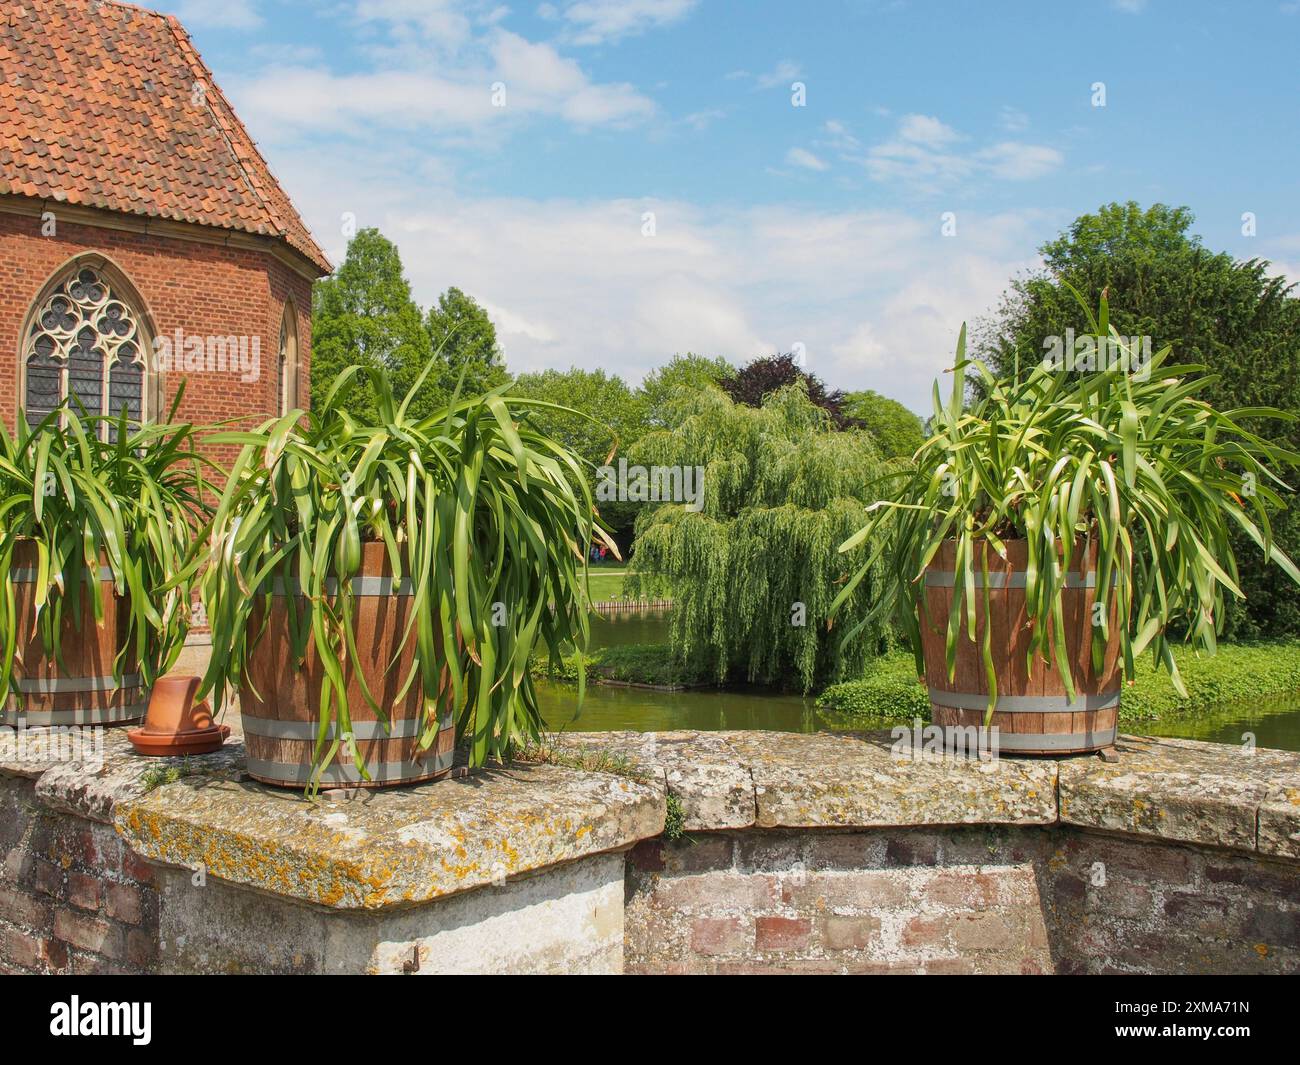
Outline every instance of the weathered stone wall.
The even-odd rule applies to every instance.
[[[32,780],[0,775],[0,958],[0,973],[121,973],[149,971],[157,961],[158,927],[158,897],[154,869],[131,849],[111,826],[52,810],[37,799]]]
[[[1300,971],[1300,872],[1292,862],[1111,836],[1079,830],[989,826],[910,830],[755,830],[698,834],[677,842],[645,841],[631,852],[628,870],[625,963],[630,972],[673,973],[1188,973],[1279,973]]]
[[[665,802],[652,786],[617,776],[537,765],[458,776],[435,785],[376,793],[327,793],[311,803],[298,791],[268,788],[246,781],[241,744],[228,744],[220,754],[162,764],[133,755],[121,730],[109,730],[99,764],[18,759],[12,729],[0,732],[0,972],[327,973],[619,973],[623,969],[624,856],[632,843],[663,831]],[[168,765],[182,775],[167,784],[148,772]]]
[[[510,972],[1146,972],[1279,973],[1300,971],[1300,755],[1177,741],[1123,740],[1113,765],[1095,759],[914,762],[896,759],[880,737],[737,733],[571,736],[565,743],[615,755],[631,774],[575,770],[580,751],[561,749],[557,762],[490,769],[412,788],[304,800],[300,793],[252,784],[244,774],[242,745],[176,765],[182,776],[158,785],[157,764],[134,756],[120,731],[108,733],[102,760],[92,763],[21,761],[0,730],[0,972]],[[687,834],[672,843],[663,837],[668,795],[677,800]]]
[[[540,974],[619,974],[623,969],[624,859],[621,853],[596,855],[451,896],[437,903],[364,912],[330,910],[231,886],[215,878],[196,888],[190,870],[161,869],[160,971],[173,973],[352,974],[464,974],[487,973]]]

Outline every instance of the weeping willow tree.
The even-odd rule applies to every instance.
[[[883,632],[869,629],[846,650],[828,625],[829,606],[850,572],[837,546],[863,524],[864,506],[874,498],[871,486],[889,469],[868,432],[834,430],[828,413],[810,402],[804,385],[797,383],[770,395],[759,409],[735,403],[717,389],[702,389],[690,398],[676,429],[649,433],[633,448],[628,460],[644,466],[703,467],[703,507],[697,511],[673,501],[649,505],[638,517],[630,592],[672,595],[671,633],[675,656],[692,663],[709,662],[718,680],[742,680],[807,691],[818,684],[858,675],[883,646]],[[871,576],[861,584],[835,620],[836,627],[855,624],[868,614],[878,583]]]

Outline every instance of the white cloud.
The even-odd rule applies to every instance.
[[[956,131],[935,117],[917,114],[908,114],[899,121],[898,136],[903,140],[933,148],[938,148],[962,139]]]
[[[681,121],[685,125],[698,132],[704,131],[716,121],[726,117],[726,110],[713,108],[687,114]]]
[[[577,126],[625,125],[649,118],[656,111],[653,101],[628,84],[592,82],[576,61],[561,55],[552,45],[534,42],[494,26],[468,50],[471,54],[454,62],[409,66],[402,64],[355,73],[337,73],[325,67],[297,65],[264,67],[250,80],[232,84],[232,94],[242,114],[261,132],[331,131],[347,135],[380,128],[448,131],[481,137],[491,135],[498,125],[534,115],[556,116]],[[493,105],[493,85],[505,85],[505,107]]]
[[[842,158],[860,160],[862,152],[861,142],[851,133],[843,123],[837,120],[827,120],[822,127],[826,137],[819,143]]]
[[[785,159],[788,164],[815,171],[826,171],[830,165],[808,150],[798,147],[792,147],[786,154]]]
[[[1030,123],[1029,118],[1023,111],[1005,104],[1001,109],[999,115],[999,123],[1004,130],[1015,133],[1022,132],[1028,128]]]
[[[799,78],[801,71],[800,65],[791,60],[785,59],[778,62],[773,69],[763,74],[756,76],[754,80],[759,88],[787,87],[795,80]]]
[[[1145,9],[1147,0],[1112,0],[1111,6],[1115,9],[1123,13],[1130,14],[1139,14]]]
[[[981,176],[1010,180],[1030,180],[1052,172],[1064,163],[1064,155],[1053,147],[1008,140],[972,150],[961,147],[968,138],[933,116],[910,114],[900,118],[893,137],[870,147],[864,155],[849,146],[842,126],[832,131],[843,147],[844,156],[863,165],[872,179],[882,182],[904,182],[914,184],[918,190],[933,192],[959,181]]]
[[[361,23],[380,24],[395,30],[398,35],[418,34],[424,45],[435,43],[445,52],[452,53],[463,47],[472,39],[473,21],[464,4],[456,0],[355,0],[351,15]]]
[[[406,156],[317,157],[299,149],[271,161],[334,262],[342,262],[345,246],[338,217],[356,210],[358,225],[375,225],[398,244],[417,299],[426,306],[452,284],[484,303],[496,323],[509,366],[516,372],[554,367],[612,368],[633,382],[677,352],[692,350],[742,361],[804,343],[812,370],[835,387],[872,387],[925,413],[931,382],[950,360],[958,326],[988,312],[1011,277],[1035,261],[1032,249],[1064,219],[1028,211],[994,216],[961,213],[958,238],[942,238],[937,217],[882,211],[822,211],[778,207],[722,208],[676,201],[469,198],[432,175],[414,172]],[[641,236],[641,215],[655,211],[657,236]]]
[[[180,0],[174,12],[183,25],[191,28],[252,29],[262,25],[263,20],[255,8],[252,0]]]
[[[564,20],[569,26],[568,40],[580,45],[595,45],[611,43],[677,22],[684,18],[697,6],[698,0],[574,0],[560,9],[545,3],[538,11],[544,17]]]
[[[1277,277],[1284,277],[1290,284],[1300,284],[1300,260],[1292,261],[1266,256],[1269,260],[1268,276]]]
[[[1011,142],[1003,142],[981,150],[975,157],[980,164],[986,166],[993,175],[1010,180],[1029,180],[1043,176],[1059,168],[1064,163],[1064,156],[1059,150],[1045,146]]]

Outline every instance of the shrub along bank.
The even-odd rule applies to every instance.
[[[712,671],[703,664],[681,662],[673,654],[669,644],[631,644],[594,649],[586,654],[588,679],[669,687],[689,687],[712,683]],[[578,677],[579,659],[576,654],[564,655],[558,666],[552,669],[545,657],[537,656],[530,663],[534,676],[576,683]]]
[[[1156,673],[1148,657],[1138,661],[1135,683],[1124,688],[1121,699],[1120,721],[1134,723],[1194,716],[1240,701],[1272,699],[1300,692],[1300,639],[1221,645],[1214,656],[1197,655],[1186,648],[1174,651],[1189,696],[1179,697],[1165,672]],[[867,717],[896,719],[929,718],[929,702],[924,687],[917,681],[913,659],[908,653],[882,656],[863,678],[827,687],[817,701],[820,708]]]

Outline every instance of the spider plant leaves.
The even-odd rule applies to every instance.
[[[1286,577],[1300,585],[1300,568],[1273,544],[1270,512],[1285,505],[1291,490],[1283,476],[1300,458],[1257,434],[1247,425],[1286,416],[1265,406],[1218,412],[1198,397],[1209,380],[1196,365],[1172,365],[1165,345],[1138,372],[1124,372],[1124,360],[1096,371],[1068,371],[1043,363],[1010,380],[995,380],[964,352],[964,337],[958,341],[951,401],[943,406],[935,383],[933,433],[916,452],[911,470],[888,485],[888,495],[868,508],[868,522],[840,546],[847,553],[870,543],[869,557],[837,595],[833,611],[871,568],[883,564],[887,576],[875,609],[888,609],[915,641],[928,614],[923,573],[946,543],[956,558],[956,578],[946,621],[945,667],[952,677],[960,642],[974,643],[988,673],[988,635],[975,610],[982,590],[975,573],[987,565],[989,549],[1006,558],[1006,540],[1025,541],[1025,604],[1031,632],[1029,658],[1047,658],[1072,694],[1073,679],[1066,651],[1061,592],[1081,550],[1096,551],[1095,603],[1101,610],[1090,641],[1094,668],[1100,670],[1109,637],[1117,629],[1124,672],[1131,679],[1136,656],[1150,651],[1180,685],[1169,646],[1172,629],[1212,654],[1224,619],[1223,597],[1241,595],[1228,529],[1239,526]],[[1132,359],[1138,354],[1111,327],[1107,302],[1088,316],[1096,344],[1115,343]],[[965,373],[974,372],[986,383],[980,397],[968,408],[961,403]]]
[[[317,722],[313,780],[319,781],[323,764],[336,756],[360,764],[356,743],[349,740],[360,653],[351,581],[369,544],[381,543],[395,578],[412,582],[407,614],[384,667],[406,671],[395,679],[396,703],[420,693],[419,743],[426,748],[436,740],[441,716],[452,715],[475,763],[505,756],[514,742],[536,736],[541,725],[527,662],[539,641],[554,652],[586,642],[584,545],[602,536],[580,463],[560,445],[537,431],[526,414],[538,404],[513,397],[506,386],[477,397],[456,392],[442,409],[419,418],[411,415],[413,390],[397,401],[384,374],[374,372],[375,414],[363,419],[335,408],[333,402],[225,439],[242,447],[215,513],[203,587],[213,634],[215,667],[203,683],[219,705],[241,684],[250,653],[267,630],[250,623],[264,595],[272,556],[296,573],[301,595],[288,598],[287,618],[299,663],[310,645],[325,674]],[[359,696],[385,722],[393,713],[372,677]],[[330,387],[331,401],[356,371],[348,369]]]
[[[114,653],[113,674],[120,680],[128,661],[134,661],[148,686],[175,661],[189,626],[189,602],[196,571],[194,542],[211,516],[209,472],[220,469],[196,447],[196,429],[187,423],[137,424],[124,416],[91,415],[79,404],[66,401],[32,427],[20,409],[15,434],[0,430],[0,703],[8,697],[17,650],[15,570],[31,568],[37,629],[45,655],[57,663],[64,663],[64,618],[80,623],[85,602],[97,624],[103,619],[99,571],[106,566],[116,594],[124,598],[125,618]],[[18,561],[33,549],[35,562]]]

